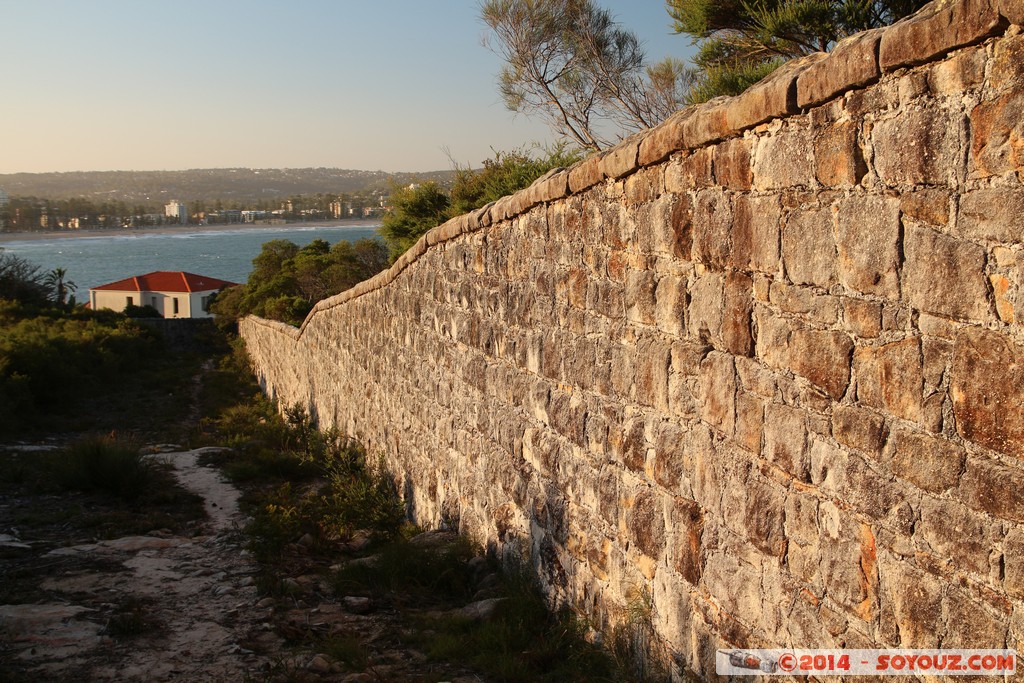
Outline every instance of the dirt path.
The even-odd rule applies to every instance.
[[[0,630],[31,680],[204,681],[240,681],[248,677],[258,679],[275,664],[269,658],[259,656],[246,647],[259,642],[261,652],[275,651],[278,644],[267,619],[269,610],[261,608],[253,578],[256,568],[239,535],[238,491],[222,480],[217,470],[197,464],[203,449],[152,456],[172,464],[181,485],[203,496],[209,519],[203,535],[187,537],[162,534],[135,536],[50,550],[56,571],[43,581],[42,588],[55,599],[48,604],[0,606]]]

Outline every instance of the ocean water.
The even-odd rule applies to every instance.
[[[211,229],[176,232],[169,234],[114,234],[107,236],[88,236],[6,241],[0,235],[0,247],[39,266],[44,273],[61,266],[67,270],[68,278],[77,285],[76,299],[86,302],[89,289],[128,277],[155,271],[184,271],[245,284],[252,267],[252,259],[259,254],[263,243],[277,239],[286,239],[303,246],[318,238],[333,244],[343,240],[352,241],[376,236],[378,224],[364,224],[359,226],[327,227],[313,226],[259,227],[224,230]]]

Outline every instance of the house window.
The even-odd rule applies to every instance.
[[[126,306],[132,306],[134,305],[134,301],[133,297],[130,297],[130,296],[126,298],[127,300]]]
[[[201,308],[203,312],[209,312],[209,307],[211,296],[208,295],[201,298]]]
[[[174,298],[173,299],[173,312],[176,316],[179,312],[179,301],[177,297],[176,297]]]
[[[152,295],[151,300],[151,304],[153,308],[157,308],[157,297]]]

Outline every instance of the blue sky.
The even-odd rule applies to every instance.
[[[553,138],[544,124],[505,110],[494,84],[501,60],[480,44],[486,30],[479,20],[476,0],[7,0],[0,0],[0,59],[3,87],[0,102],[0,173],[90,170],[163,170],[223,167],[332,167],[392,171],[449,169],[448,152],[459,163],[477,165],[495,149],[505,150]],[[661,0],[597,0],[643,40],[651,62],[668,55],[685,59],[692,51],[687,37],[673,35]]]

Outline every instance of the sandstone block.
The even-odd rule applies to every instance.
[[[755,396],[743,391],[739,391],[736,396],[736,412],[735,435],[737,444],[751,453],[759,454],[761,450],[761,441],[764,423],[764,402]]]
[[[754,179],[754,188],[758,190],[774,190],[792,187],[809,187],[814,176],[813,161],[813,142],[805,129],[793,127],[775,134],[760,138],[755,150],[753,167]]]
[[[958,233],[970,239],[987,240],[1009,243],[1019,243],[1024,241],[1024,187],[1000,187],[979,190],[964,194],[960,200],[956,226]]]
[[[782,255],[784,264],[791,281],[796,284],[815,285],[826,289],[836,281],[837,253],[833,231],[831,211],[810,209],[791,213],[782,233]]]
[[[971,508],[985,512],[1001,519],[1019,523],[1024,521],[1024,472],[1006,465],[977,458],[968,458],[966,469],[962,478],[958,496]]]
[[[630,533],[630,537],[643,554],[655,559],[659,558],[665,549],[666,531],[663,507],[661,496],[648,488],[640,492],[637,496],[632,507],[627,514],[627,523]]]
[[[787,543],[784,526],[786,499],[785,493],[759,481],[750,481],[745,488],[744,519],[746,535],[755,546],[768,555],[779,558],[785,556]]]
[[[672,517],[672,531],[675,541],[671,546],[673,567],[690,584],[696,586],[700,581],[703,570],[703,555],[702,540],[704,528],[704,517],[703,510],[696,502],[680,498],[677,498],[673,506]]]
[[[819,104],[847,90],[865,85],[878,79],[881,73],[877,61],[878,46],[883,30],[877,29],[856,34],[837,43],[826,58],[810,65],[797,77],[797,103],[800,108],[805,108]]]
[[[859,299],[845,298],[842,305],[843,309],[843,319],[847,327],[855,336],[868,339],[877,337],[881,331],[881,319],[882,307],[878,303]]]
[[[963,52],[933,66],[928,70],[928,83],[930,92],[937,96],[958,96],[975,89],[983,82],[985,75],[986,54],[982,48]]]
[[[904,419],[918,422],[922,421],[923,379],[923,362],[918,338],[913,338],[877,347],[858,347],[854,354],[854,366],[857,379],[857,398],[864,405],[885,410]]]
[[[655,293],[657,284],[654,272],[646,270],[642,271],[630,271],[626,280],[625,299],[627,320],[637,323],[648,324],[653,324],[655,320]]]
[[[966,327],[958,335],[955,343],[950,389],[958,432],[966,439],[990,449],[1024,459],[1024,415],[1020,408],[1024,400],[1024,349],[999,332]]]
[[[669,421],[664,421],[657,424],[655,428],[653,464],[655,482],[671,492],[679,486],[684,469],[684,461],[688,456],[685,447],[688,432],[677,422]]]
[[[764,457],[800,481],[808,481],[809,465],[807,435],[807,419],[804,411],[784,405],[769,404],[765,410],[764,440],[765,438]]]
[[[683,336],[685,329],[685,315],[687,294],[685,279],[675,276],[665,276],[658,281],[655,293],[655,313],[656,323],[659,329],[669,334],[679,337]]]
[[[1016,526],[1007,533],[1004,542],[1004,550],[1003,557],[1005,565],[1005,573],[1004,584],[1008,593],[1017,598],[1024,598],[1024,528]]]
[[[880,455],[887,436],[883,418],[875,412],[862,408],[845,406],[836,406],[833,413],[832,433],[835,439],[841,444],[876,457]]]
[[[945,226],[949,221],[949,215],[950,191],[937,188],[923,188],[912,192],[903,194],[900,198],[900,210],[907,216],[915,220],[935,226]]]
[[[845,393],[850,379],[851,358],[854,346],[852,341],[845,332],[805,329],[793,330],[788,350],[792,370],[824,390],[834,400],[840,400]]]
[[[687,315],[690,334],[697,338],[708,340],[716,339],[720,337],[724,308],[724,278],[722,273],[710,272],[697,278],[690,287],[690,304]]]
[[[750,197],[746,195],[740,195],[735,198],[733,211],[732,244],[730,265],[741,270],[753,270],[773,274],[779,271],[779,247],[781,216],[781,208],[778,200],[775,196],[761,197]]]
[[[651,168],[642,168],[625,180],[624,197],[625,201],[630,204],[639,204],[652,201],[664,193],[664,171],[660,166]]]
[[[569,174],[569,188],[572,193],[577,193],[596,185],[604,180],[604,175],[601,163],[602,155],[593,155],[571,167]]]
[[[639,142],[633,138],[622,142],[610,150],[601,160],[600,165],[601,173],[607,178],[621,178],[635,171],[638,167],[637,163]]]
[[[879,196],[853,195],[839,204],[836,224],[837,228],[838,271],[839,279],[844,285],[859,292],[889,298],[897,298],[899,294],[898,269],[899,264],[900,214],[899,200]]]
[[[903,274],[903,290],[913,306],[927,312],[958,319],[990,321],[993,312],[988,297],[988,284],[984,273],[986,256],[984,248],[974,243],[956,239],[929,229],[910,226],[906,231],[904,249],[906,257]]]
[[[1018,25],[1024,25],[1024,4],[1019,0],[1000,0],[999,5],[999,10],[1002,16],[1006,18],[1010,23]]]
[[[684,149],[686,145],[683,135],[682,121],[693,113],[689,107],[676,113],[646,133],[640,143],[639,147],[638,162],[642,167],[663,161],[675,152]]]
[[[701,364],[700,381],[703,398],[701,414],[704,420],[719,431],[728,436],[732,435],[735,427],[735,407],[736,379],[733,358],[726,353],[711,352]]]
[[[684,193],[711,186],[714,182],[712,168],[713,148],[707,147],[692,152],[679,159],[675,159],[669,162],[665,172],[666,191],[676,193]]]
[[[869,525],[857,522],[829,501],[821,505],[821,576],[828,596],[850,614],[864,621],[872,621],[877,610],[878,578],[876,541]]]
[[[670,358],[670,349],[667,343],[651,340],[644,340],[638,345],[637,364],[637,374],[635,382],[635,396],[638,403],[647,406],[652,406],[664,411],[668,409],[668,378]]]
[[[753,178],[751,165],[750,142],[743,138],[736,138],[717,145],[714,149],[713,158],[713,174],[718,184],[729,189],[741,191],[750,189]]]
[[[932,108],[911,110],[895,118],[880,122],[874,129],[875,168],[883,182],[892,187],[927,184],[955,186],[964,163],[964,151],[960,141],[966,137],[966,117],[954,111],[946,112]]]
[[[942,609],[943,586],[937,578],[892,555],[884,554],[881,564],[881,578],[883,589],[883,600],[891,608],[901,640],[899,645],[910,648],[936,648],[939,644],[939,634],[943,632],[944,623]]]
[[[725,306],[722,323],[722,335],[726,350],[737,356],[752,356],[754,352],[754,343],[751,326],[753,281],[748,275],[729,271],[725,278],[724,302]]]
[[[1002,535],[998,524],[986,519],[984,515],[971,511],[959,502],[924,496],[920,506],[920,522],[916,529],[939,557],[950,558],[957,567],[987,578],[991,570],[991,557],[997,556],[996,548]]]
[[[942,437],[898,428],[892,432],[885,449],[884,456],[894,474],[913,483],[921,489],[938,494],[957,486],[965,465],[966,453],[964,449]]]
[[[731,98],[717,98],[691,108],[694,113],[682,120],[683,136],[687,146],[692,149],[723,139],[738,131],[730,127],[727,116]]]
[[[894,24],[883,32],[879,48],[879,65],[882,71],[891,71],[902,66],[922,63],[959,47],[980,41],[996,32],[1000,25],[998,8],[993,0],[966,0],[962,2],[929,4],[913,15]]]
[[[851,121],[844,121],[824,128],[814,137],[814,152],[815,174],[819,182],[826,187],[849,187],[859,184],[868,170],[859,142],[857,124]]]
[[[732,210],[729,196],[723,192],[712,190],[699,192],[693,206],[692,222],[693,230],[693,258],[716,270],[722,270],[728,262],[731,244]]]

